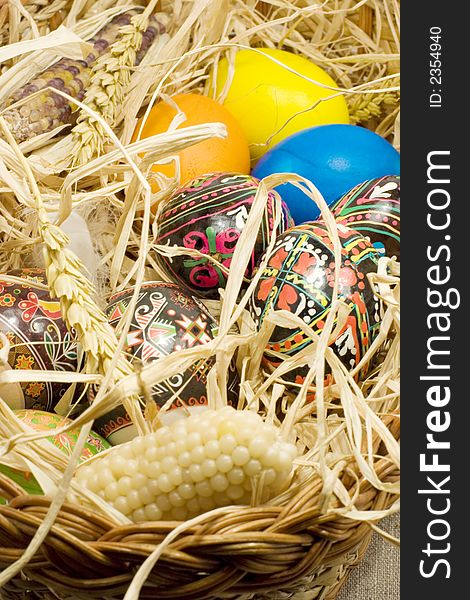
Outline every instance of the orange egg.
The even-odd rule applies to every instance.
[[[193,145],[179,152],[180,168],[180,185],[198,176],[211,172],[235,172],[248,174],[250,170],[250,157],[248,143],[241,127],[238,122],[224,106],[205,96],[197,94],[180,94],[171,98],[186,116],[186,120],[179,126],[179,130],[189,126],[213,122],[221,122],[226,125],[228,134],[226,138],[211,138]],[[166,132],[177,113],[176,108],[163,101],[155,105],[150,112],[140,134],[140,139],[154,135]],[[156,164],[152,167],[153,171],[173,178],[176,174],[176,167],[173,162],[166,164]],[[140,119],[134,132],[132,141],[136,141],[140,130],[142,119]],[[151,181],[152,190],[156,192],[160,189],[155,181]]]

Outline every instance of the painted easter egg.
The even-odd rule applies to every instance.
[[[335,258],[333,242],[324,223],[318,221],[291,228],[278,238],[264,270],[251,298],[250,311],[259,328],[269,312],[275,310],[286,310],[298,316],[316,332],[320,333],[325,324],[325,320],[331,308],[334,280]],[[331,343],[332,348],[349,370],[356,366],[377,334],[380,321],[380,308],[366,275],[377,270],[377,257],[379,253],[360,233],[338,224],[338,233],[341,244],[341,262],[338,295],[351,309],[346,324]],[[311,339],[300,329],[291,329],[276,327],[269,341],[265,354],[265,364],[276,368],[282,361],[282,356],[291,357],[311,343]],[[289,373],[285,378],[302,383],[309,368],[302,367]]]
[[[198,299],[187,294],[175,284],[160,282],[149,282],[142,284],[125,344],[125,349],[134,364],[144,365],[177,351],[209,343],[217,334],[218,324]],[[163,381],[153,387],[151,391],[153,399],[161,407],[176,393],[176,397],[168,414],[169,419],[177,415],[176,409],[194,409],[207,406],[207,376],[214,363],[214,358],[195,363],[187,370]],[[130,420],[123,407],[120,407],[95,421],[96,430],[113,443],[121,443],[130,432],[124,430],[130,426]],[[112,296],[106,309],[106,314],[111,325],[116,328],[120,322],[135,290],[128,289]],[[237,404],[239,380],[233,364],[228,374],[227,402]]]
[[[395,175],[388,175],[363,182],[352,189],[343,196],[330,207],[337,221],[360,232],[367,239],[384,255],[400,257],[400,177]]]
[[[185,247],[216,258],[226,269],[230,267],[234,251],[248,217],[258,186],[259,181],[252,176],[232,173],[204,175],[192,181],[175,193],[164,206],[159,218],[157,243],[163,245]],[[225,287],[228,275],[225,271],[205,257],[179,256],[167,257],[160,254],[159,259],[164,269],[173,280],[184,285],[199,297],[218,298],[218,289]],[[269,243],[269,238],[274,228],[275,193],[269,192],[264,216],[246,274],[247,279],[251,277],[257,261]],[[284,231],[290,223],[288,209],[282,204],[283,215],[279,227],[280,232]]]
[[[20,469],[13,468],[0,462],[0,475],[2,475],[12,482],[19,486],[27,495],[43,495],[43,491],[37,480],[31,472],[18,470]],[[7,504],[7,500],[0,491],[0,504]]]
[[[44,431],[51,430],[51,435],[47,439],[66,455],[70,457],[80,434],[80,428],[74,428],[63,434],[54,435],[54,430],[71,423],[71,419],[62,416],[55,413],[50,413],[45,411],[24,409],[15,411],[16,416],[27,425],[37,431]],[[111,447],[109,443],[94,431],[90,431],[82,451],[78,462],[82,462],[87,459],[106,449]]]
[[[228,90],[223,102],[238,120],[242,127],[249,142],[252,159],[257,160],[270,148],[285,138],[308,127],[331,123],[349,123],[348,109],[344,96],[336,94],[331,90],[338,88],[338,84],[321,68],[305,57],[283,50],[268,48],[240,49],[235,56],[233,71],[229,72],[229,64],[226,58],[221,59],[217,66],[215,82],[216,94],[220,97],[228,83]]]
[[[54,434],[54,430],[71,423],[71,419],[56,414],[38,410],[28,409],[14,411],[17,418],[33,429],[40,432],[50,431],[51,435],[46,438],[49,442],[55,446],[70,458],[80,433],[80,429],[73,429],[61,434]],[[38,495],[44,493],[38,482],[32,473],[15,469],[0,463],[0,473],[7,476],[11,480],[18,485],[28,494]],[[90,431],[78,461],[79,464],[90,458],[98,453],[111,447],[109,443],[93,431]]]
[[[366,180],[400,172],[400,155],[390,143],[372,131],[355,125],[335,124],[310,128],[290,136],[271,149],[258,163],[253,171],[253,175],[261,179],[269,174],[285,172],[298,174],[310,180],[318,189],[329,205],[357,185]],[[318,219],[320,212],[316,204],[300,190],[289,182],[276,188],[288,206],[296,224]]]
[[[50,297],[50,293],[29,283],[20,284],[9,282],[0,275],[0,332],[6,336],[10,345],[8,364],[13,369],[22,369],[68,371],[77,371],[77,344],[73,333],[69,332],[62,318],[59,300]],[[0,387],[0,393],[11,408],[36,408],[46,410],[53,410],[71,384],[55,382],[31,381],[16,386]],[[9,276],[22,277],[40,283],[47,283],[44,271],[39,269],[22,269],[9,272]]]
[[[221,104],[205,96],[198,94],[181,94],[172,97],[172,100],[184,114],[186,118],[177,129],[183,129],[189,126],[216,122],[225,124],[227,131],[227,137],[223,139],[214,137],[197,143],[184,149],[177,153],[179,161],[179,183],[184,184],[194,178],[206,173],[216,171],[234,171],[248,174],[250,170],[250,160],[248,143],[240,125],[233,115]],[[166,132],[169,128],[178,112],[174,106],[164,101],[155,104],[142,127],[142,118],[138,123],[134,132],[133,141]],[[177,174],[174,161],[154,165],[151,171],[174,178]],[[159,190],[158,184],[154,178],[149,180],[155,193]]]

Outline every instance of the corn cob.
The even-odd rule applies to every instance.
[[[17,142],[22,142],[40,134],[50,131],[61,125],[72,125],[75,121],[76,106],[60,95],[47,88],[55,88],[65,92],[78,100],[82,101],[91,77],[93,64],[116,40],[120,33],[121,28],[129,24],[135,12],[129,11],[114,18],[89,41],[93,45],[93,49],[84,60],[75,60],[64,58],[55,63],[33,80],[16,91],[7,102],[7,106],[19,101],[40,90],[44,92],[18,107],[6,110],[4,116]],[[143,34],[142,43],[136,58],[136,65],[140,62],[158,34],[162,33],[164,27],[152,16],[149,26]]]
[[[276,427],[265,423],[258,414],[248,411],[238,411],[229,406],[218,410],[206,410],[162,427],[153,433],[138,437],[127,444],[112,448],[106,455],[80,467],[75,477],[82,486],[99,495],[134,522],[168,520],[183,521],[215,508],[235,504],[250,504],[254,482],[260,479],[264,486],[264,500],[277,494],[288,480],[296,453],[296,446],[282,440]]]

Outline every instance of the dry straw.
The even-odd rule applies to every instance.
[[[258,333],[244,307],[259,274],[244,293],[239,291],[270,187],[289,179],[302,188],[311,202],[318,202],[339,257],[339,242],[334,220],[313,184],[292,175],[267,178],[260,187],[230,271],[228,285],[220,300],[208,304],[220,320],[219,336],[209,344],[165,357],[135,373],[122,351],[125,335],[118,341],[101,310],[106,294],[134,285],[133,309],[142,280],[161,278],[155,254],[170,250],[156,246],[152,203],[157,207],[175,188],[175,181],[162,179],[162,192],[152,196],[146,177],[152,163],[211,136],[225,136],[224,126],[214,123],[173,131],[129,144],[136,120],[164,95],[187,91],[210,91],[207,77],[220,55],[232,59],[238,47],[269,45],[300,53],[328,70],[339,84],[330,94],[345,94],[354,122],[373,128],[399,147],[398,3],[392,1],[328,0],[322,4],[301,0],[222,0],[138,2],[98,0],[0,2],[0,33],[4,46],[0,53],[0,111],[9,95],[55,61],[62,51],[74,55],[86,48],[76,38],[88,39],[119,12],[131,9],[139,12],[123,36],[97,63],[90,91],[82,104],[75,101],[81,116],[76,131],[51,132],[17,145],[0,117],[0,273],[39,262],[46,269],[49,289],[59,299],[66,320],[76,331],[87,357],[83,374],[14,372],[6,367],[7,343],[0,350],[0,384],[14,385],[30,377],[99,383],[99,391],[92,405],[72,424],[83,428],[71,459],[50,448],[44,434],[29,432],[0,399],[0,463],[32,471],[50,498],[25,497],[20,490],[0,476],[0,491],[11,502],[0,509],[0,585],[4,598],[133,598],[157,595],[162,598],[312,599],[333,600],[348,571],[365,550],[371,530],[382,517],[398,509],[399,427],[399,264],[384,258],[372,280],[385,307],[379,337],[363,360],[375,364],[366,381],[357,382],[328,347],[328,334],[343,322],[347,312],[334,293],[332,312],[320,336],[284,310],[270,316]],[[281,428],[283,436],[296,442],[300,453],[291,487],[265,506],[221,508],[184,523],[134,525],[72,479],[74,470],[93,420],[123,401],[140,433],[158,426],[158,416],[151,402],[143,416],[139,403],[155,383],[180,372],[196,360],[217,357],[207,388],[211,406],[224,405],[226,366],[234,356],[241,375],[240,409],[258,410]],[[269,374],[261,367],[262,349],[274,326],[301,327],[314,340],[310,347]],[[93,235],[101,279],[94,278],[71,251],[61,225],[73,210],[84,216]],[[139,67],[132,67],[142,31],[154,7],[166,15],[169,36],[150,50]],[[284,378],[288,370],[304,364],[311,368],[303,386],[288,384]],[[328,364],[335,384],[324,388],[322,373]],[[71,159],[78,142],[81,154],[75,164]],[[97,292],[91,280],[101,282]],[[307,401],[315,390],[315,402]]]

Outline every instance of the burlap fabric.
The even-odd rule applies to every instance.
[[[400,575],[399,548],[391,544],[378,535],[374,536],[361,564],[352,570],[337,599],[338,600],[399,600],[400,596],[399,579]],[[399,515],[395,515],[382,521],[379,526],[399,539],[400,529]]]

